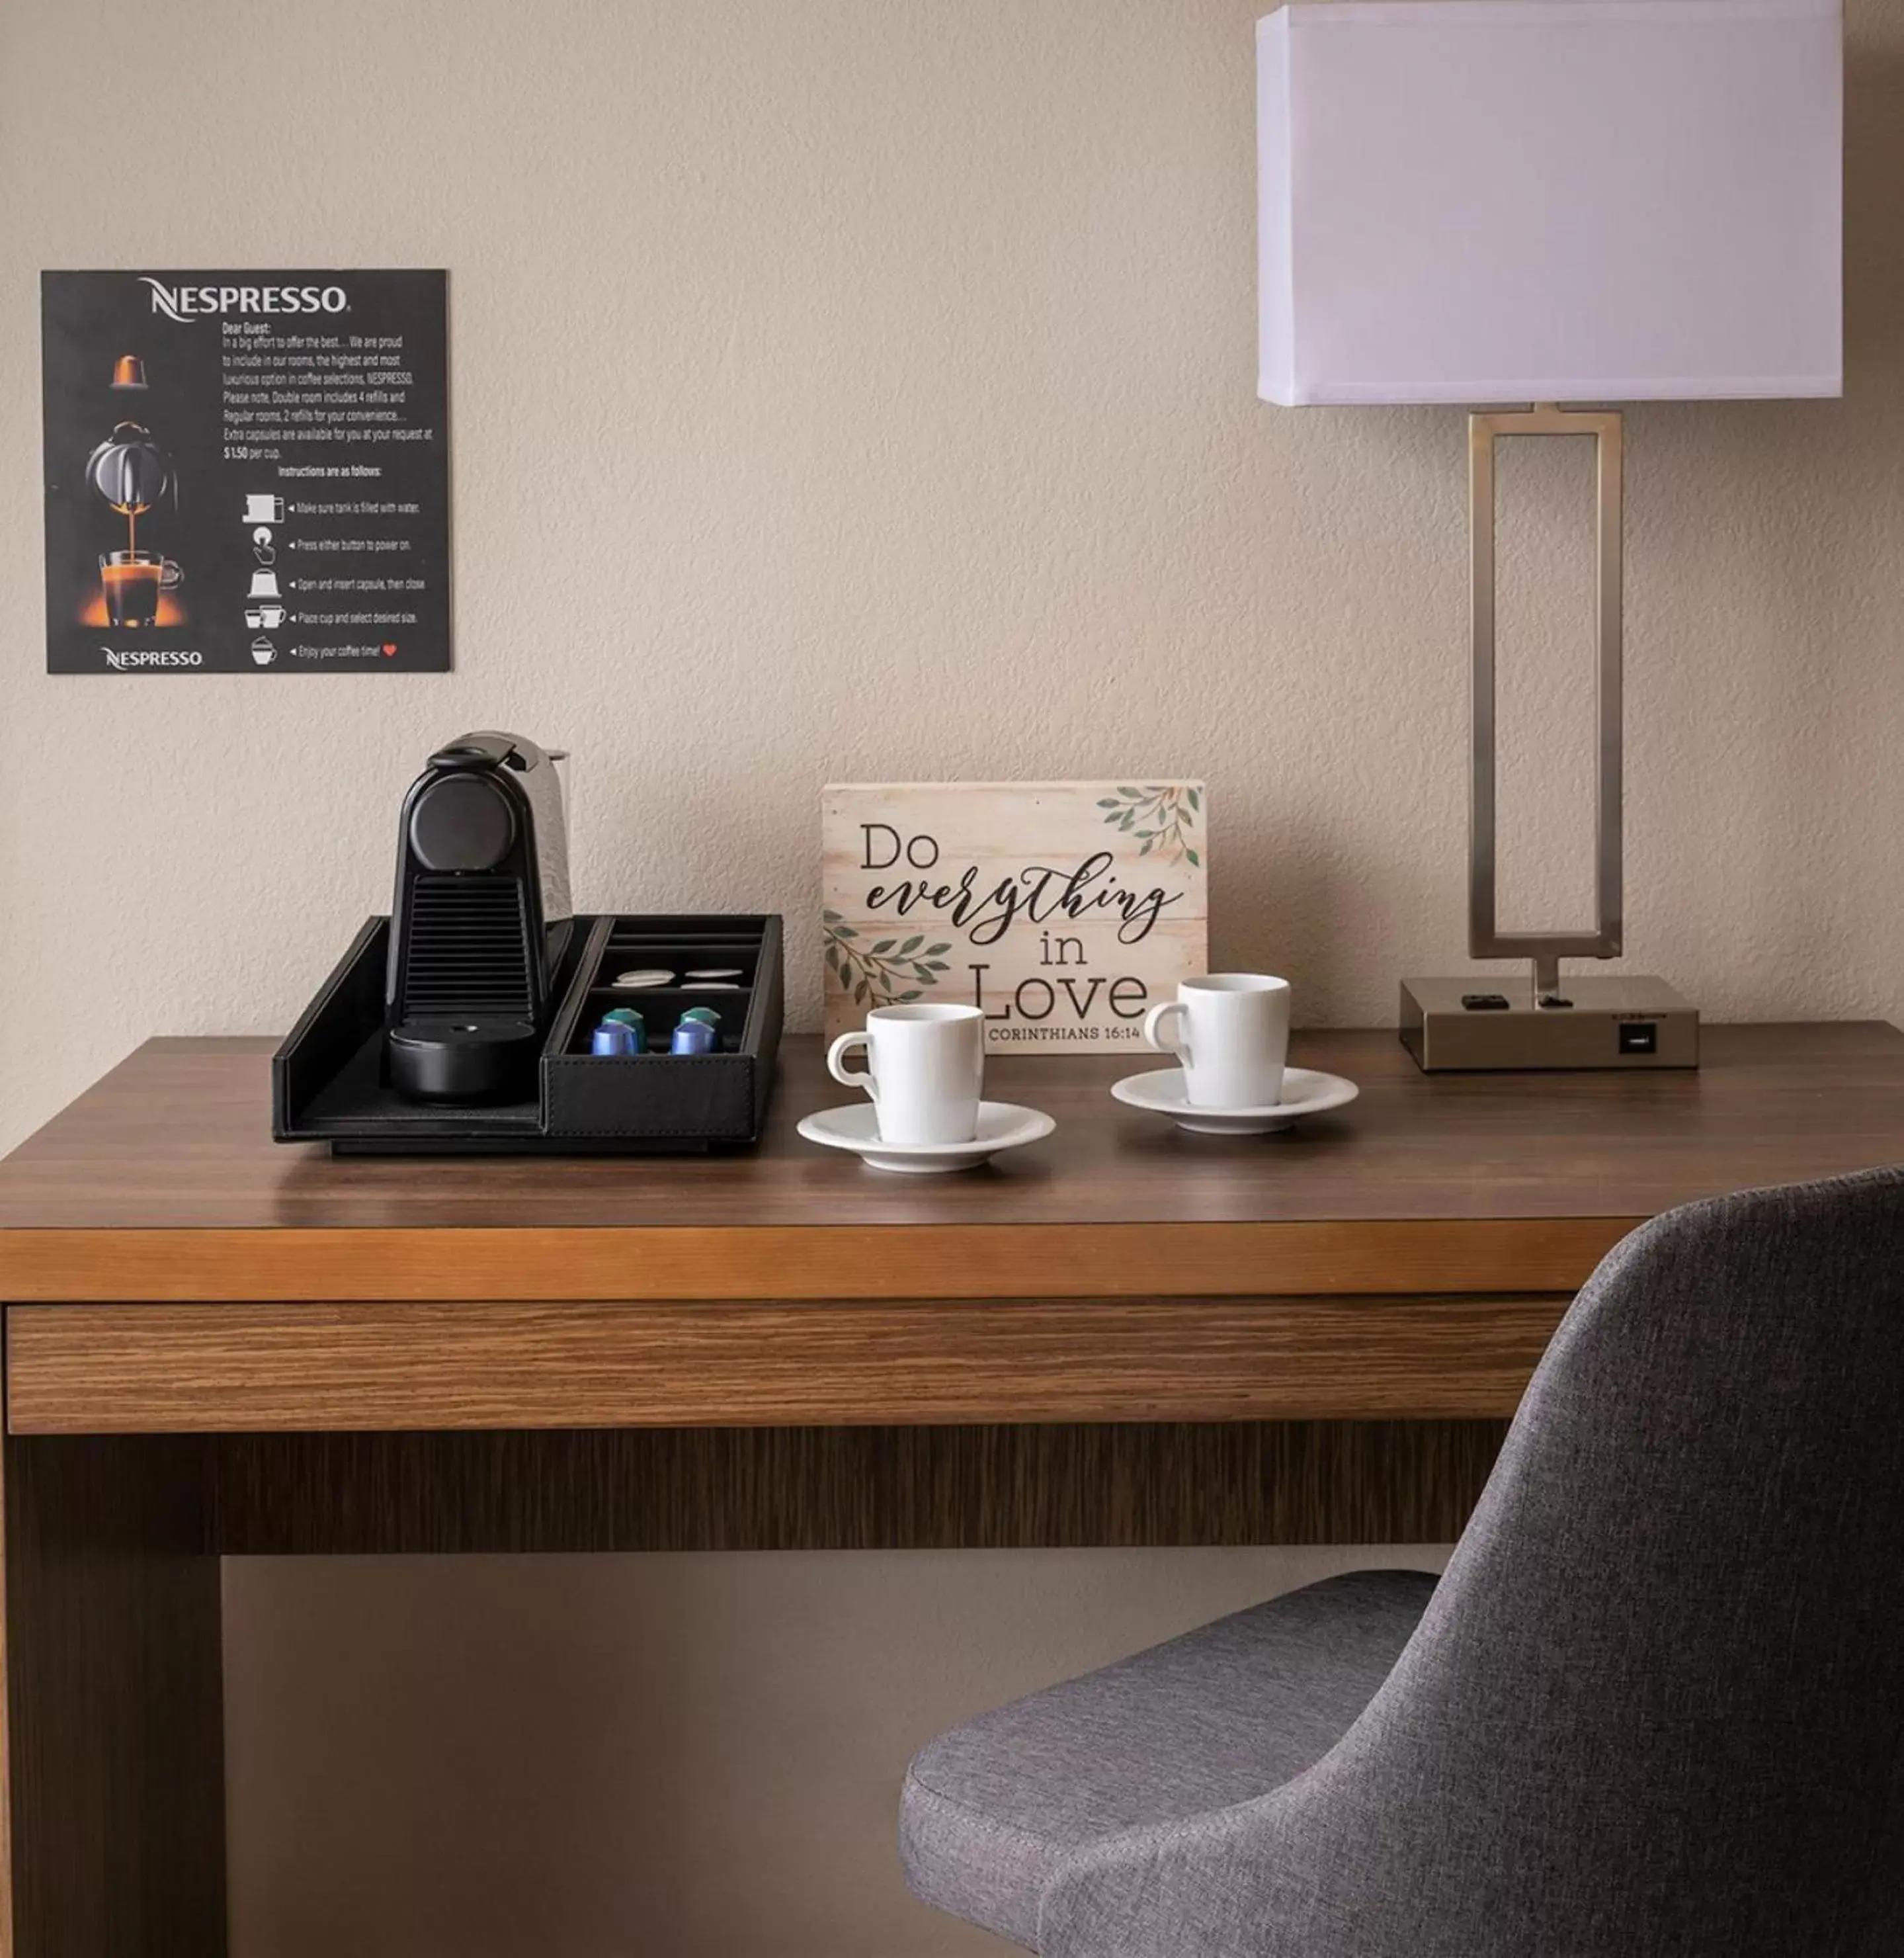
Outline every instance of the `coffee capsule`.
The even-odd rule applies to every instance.
[[[713,1052],[718,1039],[716,1030],[703,1021],[684,1018],[673,1031],[670,1050],[675,1055],[697,1055]]]
[[[699,1020],[717,1029],[722,1023],[722,1016],[716,1009],[704,1006],[699,1006],[687,1009],[682,1015],[683,1021]]]
[[[641,1051],[638,1031],[621,1022],[605,1020],[593,1031],[590,1053],[596,1057],[615,1057],[632,1055]]]

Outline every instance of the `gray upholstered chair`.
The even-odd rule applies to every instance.
[[[1313,1586],[977,1719],[928,1745],[907,1776],[900,1838],[907,1877],[919,1896],[1050,1958],[1808,1958],[1904,1953],[1904,1171],[1701,1202],[1656,1219],[1615,1248],[1573,1304],[1530,1386],[1493,1477],[1444,1577],[1366,1572]]]

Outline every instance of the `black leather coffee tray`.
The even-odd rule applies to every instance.
[[[281,1142],[326,1141],[337,1154],[533,1154],[684,1153],[750,1144],[759,1137],[770,1095],[782,1025],[783,986],[782,920],[776,915],[606,915],[576,917],[558,944],[552,941],[556,1003],[536,1065],[535,1099],[467,1105],[410,1101],[390,1087],[383,1053],[390,920],[368,920],[272,1060],[274,1136]],[[660,1052],[598,1057],[590,1052],[593,1030],[611,1006],[637,1008]],[[666,1050],[671,1031],[687,1007],[710,1006],[722,1015],[718,1051],[675,1057]],[[638,990],[615,988],[618,974],[658,968],[674,973],[675,984]],[[688,983],[697,971],[739,974],[734,980]]]

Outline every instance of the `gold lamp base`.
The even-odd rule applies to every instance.
[[[1520,976],[1504,987],[1489,977],[1405,979],[1400,990],[1400,1038],[1424,1072],[1694,1068],[1699,1065],[1699,1016],[1697,1009],[1660,978],[1637,976],[1567,977],[1557,993],[1538,993],[1526,978]]]

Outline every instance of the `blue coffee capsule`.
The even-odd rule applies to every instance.
[[[605,1020],[593,1031],[590,1053],[596,1057],[616,1057],[636,1054],[641,1050],[637,1030],[621,1022]]]
[[[602,1025],[619,1024],[628,1027],[634,1036],[634,1050],[638,1053],[645,1052],[647,1049],[645,1022],[642,1015],[633,1008],[621,1007],[612,1009],[603,1015]]]
[[[671,1044],[672,1052],[676,1055],[706,1054],[714,1051],[718,1038],[716,1030],[703,1021],[684,1018],[673,1030]]]

